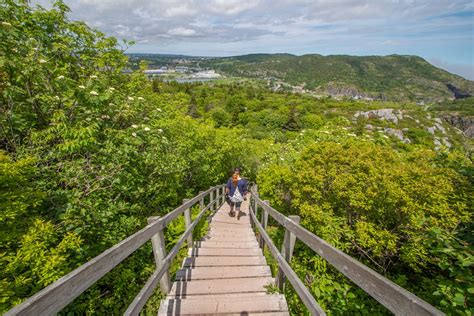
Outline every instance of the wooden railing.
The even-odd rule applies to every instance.
[[[312,315],[325,315],[325,313],[305,286],[292,269],[289,263],[292,255],[294,244],[296,239],[300,240],[367,293],[396,315],[444,315],[443,313],[423,300],[411,293],[329,244],[325,241],[299,225],[299,217],[287,217],[272,208],[267,201],[263,201],[259,198],[256,186],[251,188],[252,198],[250,209],[250,213],[252,224],[258,231],[261,237],[260,242],[263,251],[266,244],[271,254],[278,261],[279,271],[276,280],[278,287],[283,290],[285,279],[289,281],[301,299]],[[268,214],[286,229],[281,253],[275,246],[265,230],[268,222]],[[257,216],[259,207],[261,210],[260,223]]]
[[[170,291],[169,267],[185,241],[192,247],[192,233],[197,224],[208,210],[216,211],[224,202],[224,185],[218,185],[200,193],[194,198],[187,200],[179,207],[162,217],[149,218],[149,222],[147,226],[104,252],[42,290],[7,312],[5,315],[49,315],[57,313],[65,307],[102,277],[149,240],[151,240],[156,264],[156,269],[145,285],[127,309],[124,315],[137,315],[153,292],[156,286],[160,281],[160,289],[164,292]],[[186,230],[168,254],[166,254],[163,231],[168,224],[184,213]],[[196,203],[200,203],[200,211],[195,220],[191,223],[191,209]],[[204,199],[209,195],[209,203],[204,208]]]

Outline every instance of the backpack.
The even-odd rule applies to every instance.
[[[243,197],[240,192],[238,186],[237,186],[234,193],[232,197],[230,197],[230,201],[235,203],[242,202],[244,200]]]

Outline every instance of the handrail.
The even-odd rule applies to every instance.
[[[259,206],[287,230],[293,234],[310,248],[317,253],[367,293],[396,315],[445,315],[443,313],[428,303],[406,290],[381,275],[328,243],[277,211],[260,199],[254,187],[251,189],[252,197],[255,202],[254,207]],[[250,209],[251,216],[273,255],[276,248],[262,227],[258,222],[255,213],[258,209],[252,210],[252,206]],[[295,289],[300,297],[308,308],[307,302],[308,298],[305,293],[301,294],[296,287]],[[288,268],[285,264],[280,267],[292,283],[292,274],[288,275]],[[279,265],[282,258],[277,257]]]
[[[305,287],[303,283],[292,269],[287,261],[283,257],[273,243],[271,239],[265,231],[262,225],[258,221],[255,214],[250,207],[250,212],[251,218],[261,235],[267,244],[270,251],[275,258],[278,262],[279,267],[283,270],[288,279],[293,286],[295,290],[302,300],[305,305],[312,314],[313,315],[326,315],[325,313],[306,287]]]
[[[207,210],[212,207],[218,202],[222,195],[218,196],[213,193],[226,185],[217,185],[199,194],[156,221],[149,224],[139,231],[118,243],[56,281],[18,305],[8,311],[4,316],[19,315],[49,315],[57,313],[61,310],[131,254],[164,228],[173,220],[202,199],[209,195],[211,196],[210,202],[205,209]],[[172,250],[168,256],[165,264],[166,268],[161,269],[153,274],[158,280],[165,273],[175,255]],[[196,220],[185,232],[187,237],[196,225]],[[183,243],[184,239],[180,237],[179,246]],[[203,212],[201,212],[199,219],[202,217]],[[178,244],[175,244],[174,251]]]
[[[205,213],[207,211],[211,208],[214,203],[212,202],[202,209],[198,216],[186,230],[175,245],[167,256],[163,261],[163,265],[153,273],[148,280],[145,285],[129,306],[124,314],[125,315],[138,315],[148,299],[152,294],[155,287],[160,279],[167,270],[171,263],[178,253],[182,245],[186,240],[188,236],[192,233],[195,227]],[[219,198],[221,198],[225,195],[223,193],[215,198],[215,201],[219,201]]]

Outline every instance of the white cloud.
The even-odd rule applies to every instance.
[[[202,55],[224,55],[254,52],[278,52],[336,54],[416,54],[429,57],[435,56],[456,63],[473,64],[472,57],[472,32],[473,26],[472,13],[474,6],[472,0],[319,0],[200,0],[65,0],[72,10],[71,19],[83,20],[107,34],[132,40],[138,43],[128,51],[175,53]],[[50,0],[33,0],[33,3],[47,4]]]
[[[168,31],[167,34],[178,37],[187,37],[192,36],[196,34],[196,30],[180,27],[177,28],[174,28]]]

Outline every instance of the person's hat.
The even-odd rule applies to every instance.
[[[240,167],[236,167],[235,169],[234,167],[234,172],[239,173],[241,172],[241,168]]]

